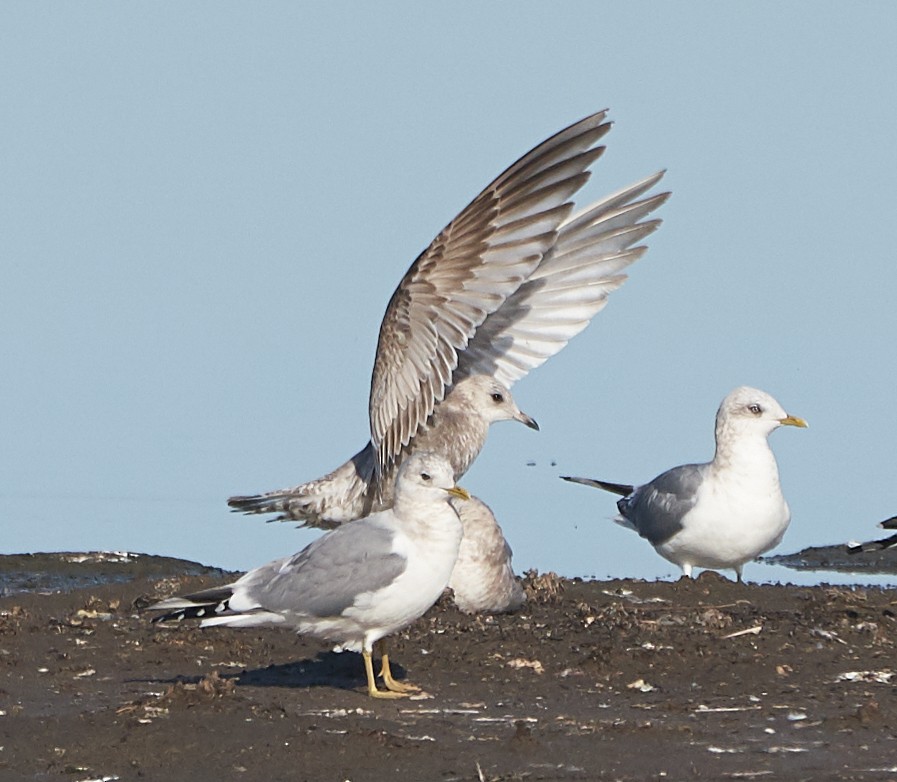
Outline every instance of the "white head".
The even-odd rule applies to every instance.
[[[477,374],[462,378],[452,387],[443,403],[453,407],[462,407],[468,411],[474,411],[488,424],[504,420],[516,420],[535,430],[540,429],[535,420],[521,411],[517,406],[509,389],[491,376]]]
[[[807,423],[802,419],[789,415],[771,395],[761,390],[745,386],[741,386],[730,392],[721,403],[716,416],[716,436],[718,441],[725,432],[726,437],[752,435],[759,435],[765,437],[780,426],[785,425],[807,428]]]
[[[469,499],[469,494],[463,489],[455,485],[453,469],[447,459],[428,450],[414,453],[401,464],[396,480],[396,497],[398,502],[400,496],[411,496],[423,498],[428,495],[433,498],[447,499],[449,495]]]

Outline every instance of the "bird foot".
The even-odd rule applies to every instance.
[[[382,679],[385,687],[390,691],[398,693],[418,693],[422,691],[421,688],[410,683],[396,681],[393,677],[391,672],[390,661],[384,642],[381,641],[379,647],[381,654],[381,669],[379,675]]]
[[[397,681],[390,675],[382,675],[383,682],[387,690],[396,693],[402,693],[404,694],[419,693],[423,691],[419,686],[409,683]]]
[[[376,688],[372,688],[368,687],[368,695],[373,698],[382,699],[397,699],[409,697],[410,693],[389,690],[383,691]]]
[[[392,678],[388,655],[385,650],[385,646],[381,642],[378,647],[382,654],[380,675],[387,689],[384,691],[377,688],[373,671],[372,656],[370,651],[366,650],[362,652],[368,684],[368,693],[370,697],[382,699],[394,699],[410,697],[412,693],[420,692],[420,688],[414,685],[398,682]]]

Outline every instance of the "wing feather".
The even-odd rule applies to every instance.
[[[456,377],[478,373],[491,375],[508,387],[563,348],[571,338],[578,334],[605,305],[609,294],[625,283],[624,269],[644,254],[646,247],[637,245],[660,226],[660,220],[644,220],[665,201],[670,194],[664,193],[637,200],[662,179],[662,171],[605,198],[564,222],[559,228],[557,241],[526,280],[499,308],[488,314],[460,355]]]
[[[384,474],[431,415],[436,404],[443,399],[462,353],[483,322],[506,302],[547,256],[558,239],[558,230],[572,212],[571,196],[589,179],[588,167],[602,154],[604,148],[595,146],[610,128],[603,111],[584,119],[548,139],[514,163],[475,198],[437,237],[411,266],[391,298],[382,322],[371,385],[369,408],[372,443],[377,455],[378,472]]]

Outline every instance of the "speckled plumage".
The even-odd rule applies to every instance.
[[[522,586],[512,570],[512,550],[490,508],[475,496],[468,501],[455,503],[463,528],[463,535],[456,563],[449,584],[454,594],[454,600],[459,609],[466,613],[499,613],[517,610],[525,603],[526,596]]]
[[[390,507],[393,501],[393,483],[396,470],[410,452],[431,451],[444,457],[452,467],[456,481],[465,473],[484,445],[490,424],[498,420],[516,420],[535,426],[534,422],[518,409],[507,389],[490,377],[475,375],[463,379],[449,393],[400,459],[387,468],[385,480],[376,480],[377,471],[374,450],[370,443],[350,460],[323,478],[288,489],[251,497],[230,498],[230,505],[247,513],[280,513],[276,520],[298,520],[310,526],[331,529],[341,524]]]
[[[382,322],[372,377],[369,406],[370,442],[347,462],[321,478],[265,494],[230,497],[232,509],[248,513],[278,513],[276,520],[294,520],[327,529],[388,506],[396,469],[411,452],[424,448],[443,454],[461,477],[482,449],[490,422],[510,418],[534,424],[517,409],[509,390],[512,384],[566,345],[606,303],[607,296],[625,281],[624,269],[647,250],[636,244],[656,229],[660,221],[644,219],[667,199],[668,193],[643,197],[662,177],[659,173],[613,194],[571,217],[573,194],[589,179],[589,167],[605,150],[596,144],[611,127],[602,111],[569,126],[533,149],[494,180],[441,232],[411,266],[391,298]],[[488,399],[479,399],[480,378],[502,396],[505,415],[490,411]]]

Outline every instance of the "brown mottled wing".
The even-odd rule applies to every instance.
[[[571,338],[578,334],[605,305],[609,294],[624,283],[626,267],[644,254],[646,246],[636,244],[659,227],[660,221],[643,219],[667,200],[669,192],[638,199],[662,179],[662,171],[607,197],[560,225],[556,243],[544,256],[539,266],[519,288],[480,326],[460,357],[456,377],[478,373],[491,375],[508,387],[563,348]]]
[[[499,308],[529,276],[556,241],[558,228],[572,210],[571,196],[588,180],[588,168],[605,149],[593,146],[611,128],[603,111],[572,125],[531,150],[496,179],[443,230],[411,266],[391,298],[382,323],[372,378],[369,408],[372,442],[376,451],[379,473],[392,464],[426,421],[450,384],[459,356],[487,316]]]

